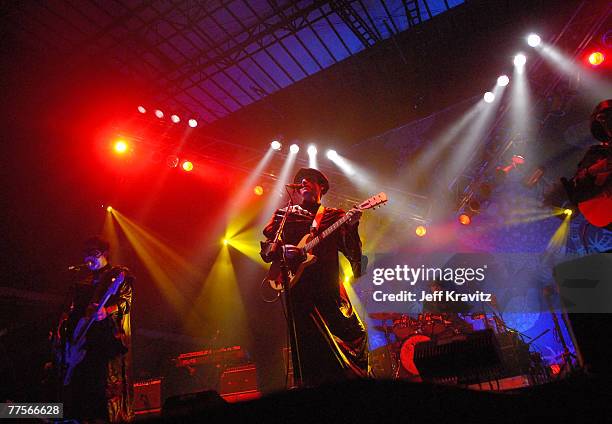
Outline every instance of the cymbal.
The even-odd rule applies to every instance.
[[[401,319],[402,315],[402,314],[398,313],[386,312],[374,312],[369,314],[369,317],[376,320],[394,320]]]

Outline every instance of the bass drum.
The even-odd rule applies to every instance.
[[[414,357],[415,345],[422,342],[426,342],[431,340],[430,337],[420,334],[415,334],[404,341],[400,350],[400,360],[402,371],[399,377],[411,379],[419,379],[420,374],[414,362]]]

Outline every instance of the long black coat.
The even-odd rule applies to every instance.
[[[365,377],[369,374],[367,335],[364,326],[352,306],[347,295],[339,275],[339,263],[338,252],[342,252],[351,264],[354,277],[361,276],[361,243],[358,232],[358,224],[351,226],[345,224],[338,229],[315,247],[312,253],[317,257],[317,261],[306,269],[299,281],[292,290],[297,334],[304,383],[308,386],[314,386],[330,381],[335,381],[352,377]],[[284,229],[283,243],[296,245],[304,235],[308,234],[317,209],[311,206],[310,211],[295,205],[290,213]],[[318,232],[320,233],[346,214],[342,209],[326,208]],[[268,241],[273,239],[284,214],[284,209],[279,209],[275,213],[263,232]]]

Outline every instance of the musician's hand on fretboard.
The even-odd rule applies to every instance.
[[[362,215],[362,211],[356,208],[353,208],[347,212],[347,216],[349,216],[349,219],[347,220],[347,224],[351,226],[352,226],[356,225],[359,221]]]

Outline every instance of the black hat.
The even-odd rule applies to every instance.
[[[88,239],[84,242],[83,249],[83,254],[86,255],[95,250],[97,250],[101,252],[105,252],[109,250],[110,246],[108,242],[100,237],[95,236]]]
[[[297,173],[294,178],[294,183],[299,184],[305,178],[311,178],[321,186],[321,195],[324,195],[329,189],[329,182],[326,176],[318,170],[313,168],[301,168]]]
[[[609,136],[604,128],[603,123],[596,119],[597,115],[604,113],[611,113],[610,109],[612,109],[612,99],[601,101],[597,106],[596,106],[591,116],[591,132],[594,138],[600,141],[604,142],[609,140]]]

